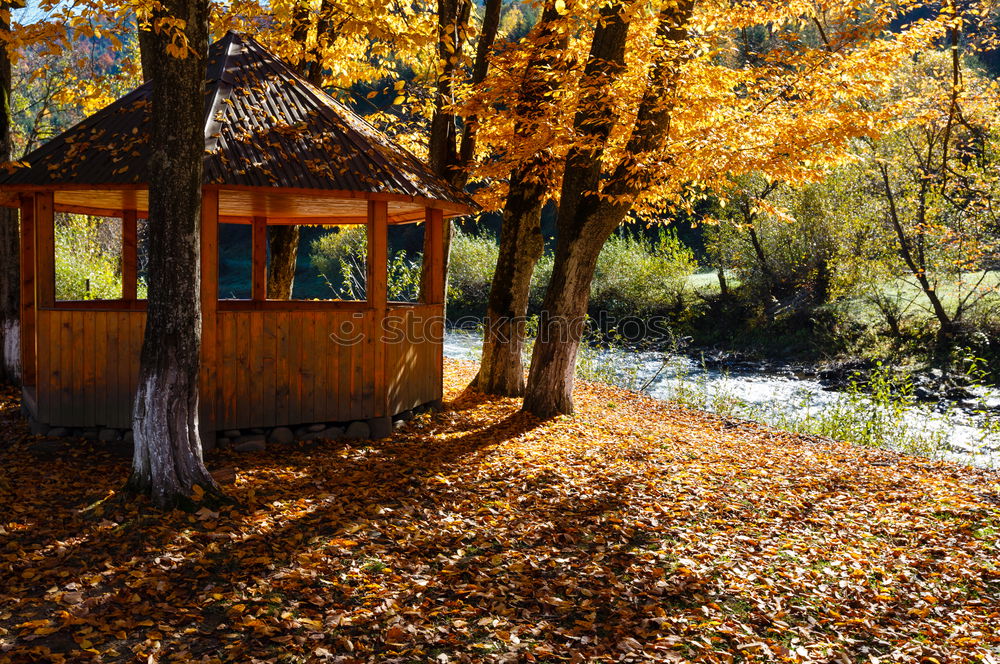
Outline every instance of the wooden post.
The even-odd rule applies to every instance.
[[[52,192],[43,192],[35,195],[35,214],[34,218],[36,242],[35,249],[36,271],[35,277],[36,283],[36,303],[39,308],[52,308],[55,303],[55,258],[54,235],[54,196]]]
[[[443,211],[439,209],[427,208],[425,213],[424,260],[430,262],[427,287],[422,295],[422,302],[426,304],[435,305],[433,315],[443,315],[446,296],[446,284],[444,242],[444,224]],[[436,399],[440,400],[443,396],[443,342],[438,342],[436,349],[435,366],[438,373],[435,379],[437,386],[437,395]],[[444,323],[441,319],[440,324],[443,333]]]
[[[374,344],[376,418],[387,418],[393,414],[387,412],[387,382],[385,336],[384,332],[387,313],[387,255],[388,233],[388,203],[384,201],[369,201],[368,206],[367,241],[367,265],[366,298],[374,318],[374,339],[368,341]],[[377,431],[373,430],[373,438],[388,435],[388,431]],[[384,425],[385,429],[391,429],[389,422],[379,422],[378,426]]]
[[[431,265],[429,288],[423,293],[422,301],[426,304],[443,304],[445,300],[444,286],[445,280],[443,236],[443,211],[439,209],[428,208],[425,213],[424,260],[429,261]]]
[[[203,190],[201,221],[201,273],[200,290],[202,322],[201,348],[199,421],[203,445],[207,435],[213,435],[216,428],[216,405],[218,400],[217,377],[218,364],[217,347],[218,257],[218,212],[219,194],[217,190]]]
[[[263,217],[252,217],[252,301],[261,302],[267,299],[267,220]]]
[[[20,241],[21,275],[20,303],[21,317],[21,337],[20,341],[22,368],[22,383],[24,387],[34,387],[36,382],[35,346],[36,342],[35,259],[35,202],[33,194],[20,197],[20,224],[21,228]]]
[[[137,265],[137,212],[133,210],[124,210],[122,218],[122,299],[128,302],[133,302],[137,300],[137,282],[138,278]]]

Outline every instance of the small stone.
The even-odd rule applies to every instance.
[[[391,436],[392,431],[391,418],[387,417],[382,417],[378,418],[374,418],[367,421],[371,438],[375,440],[383,439]]]
[[[306,427],[308,432],[316,433],[324,431],[327,427],[325,423],[316,423]]]
[[[262,436],[244,436],[238,439],[234,447],[235,451],[243,453],[248,452],[257,452],[266,450],[266,442]]]
[[[112,442],[118,440],[119,432],[115,429],[109,428],[105,428],[100,431],[98,435],[98,439],[102,442]]]
[[[272,430],[267,438],[267,442],[275,444],[289,444],[293,442],[295,438],[294,434],[291,429],[284,427],[279,427]]]
[[[94,428],[89,428],[82,431],[80,435],[83,439],[88,440],[97,440],[100,433],[98,429]]]
[[[71,430],[67,428],[61,427],[56,427],[50,429],[47,434],[50,437],[60,438],[69,437],[71,434]]]
[[[223,436],[231,439],[236,439],[242,436],[242,432],[236,428],[232,430],[227,430],[223,432]]]
[[[345,431],[343,427],[333,426],[325,429],[317,434],[319,440],[339,440],[345,436]]]
[[[29,425],[30,433],[33,435],[41,435],[43,436],[49,433],[52,428],[47,424],[31,420]]]
[[[368,423],[361,421],[355,421],[348,426],[345,433],[345,438],[352,440],[365,439],[370,439],[371,435],[371,431]]]

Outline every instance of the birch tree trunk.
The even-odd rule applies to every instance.
[[[156,506],[166,509],[187,503],[197,485],[212,495],[220,491],[203,463],[198,420],[198,383],[201,337],[200,276],[200,234],[204,147],[204,80],[207,64],[209,0],[165,0],[156,19],[181,19],[190,50],[185,58],[172,57],[167,48],[173,36],[167,28],[153,34],[148,65],[153,85],[149,169],[149,285],[148,310],[133,417],[135,447],[132,472],[126,488],[129,492],[148,495]]]
[[[19,219],[16,209],[0,208],[0,379],[16,384],[20,379],[20,325],[19,314],[20,292]],[[0,162],[10,161],[12,155],[11,122],[11,64],[6,40],[1,40],[0,45],[0,112]],[[7,34],[11,28],[9,24],[0,17],[0,32]],[[0,8],[9,11],[11,7],[10,3],[2,2]]]

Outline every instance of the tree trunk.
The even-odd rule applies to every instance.
[[[17,210],[5,207],[0,209],[0,380],[16,384],[20,378],[20,322],[19,318],[20,288],[19,223]],[[13,150],[11,132],[11,64],[7,47],[8,41],[4,40],[0,42],[0,113],[0,162],[10,161]],[[9,24],[0,17],[0,32],[7,34],[10,29]],[[2,2],[0,8],[10,12],[10,3]]]
[[[277,300],[291,300],[296,270],[300,233],[300,227],[296,225],[275,225],[268,227],[268,239],[270,254],[267,277],[267,298]]]
[[[270,257],[267,273],[266,293],[268,299],[279,300],[288,300],[292,299],[299,247],[300,229],[297,225],[277,225],[268,227],[268,245]],[[321,55],[317,50],[310,52],[308,41],[311,17],[308,3],[302,2],[296,5],[293,15],[292,39],[299,45],[301,52],[296,67],[298,73],[315,85],[319,86],[322,80],[322,70]],[[328,37],[324,33],[329,30],[329,18],[332,12],[326,0],[321,5],[317,28],[317,44]]]
[[[530,167],[526,167],[512,175],[502,220],[498,262],[492,281],[486,316],[481,366],[472,386],[484,393],[505,396],[522,396],[524,392],[524,370],[522,356],[525,340],[525,328],[531,279],[535,267],[543,252],[544,243],[541,231],[541,215],[548,189],[543,183],[525,181],[530,174]]]
[[[486,315],[481,367],[471,386],[484,393],[505,396],[522,396],[524,392],[523,352],[531,278],[544,249],[544,243],[541,231],[541,214],[548,195],[552,167],[551,160],[546,154],[535,154],[532,159],[512,171],[502,221],[498,262],[492,281]],[[549,2],[537,25],[535,42],[537,51],[529,61],[524,74],[524,81],[515,110],[518,120],[516,136],[529,137],[539,119],[538,105],[559,83],[552,73],[558,54],[566,48],[567,38],[554,32],[555,23],[561,19],[554,2]]]
[[[147,495],[157,507],[168,509],[189,502],[196,485],[214,495],[220,491],[203,463],[198,418],[201,329],[200,285],[200,234],[204,147],[204,87],[208,42],[208,0],[165,0],[157,19],[180,19],[191,51],[182,60],[167,53],[172,36],[167,29],[154,33],[149,66],[153,88],[152,97],[149,175],[149,285],[148,310],[133,417],[135,448],[132,471],[126,490]]]
[[[533,354],[523,408],[541,418],[573,413],[572,395],[577,354],[585,329],[591,284],[599,255],[606,241],[619,223],[610,216],[603,218],[592,218],[572,237],[559,236],[551,280],[546,294]]]
[[[730,293],[725,268],[721,263],[717,268],[717,276],[720,288],[720,295],[723,300],[728,300],[730,297]]]
[[[687,23],[693,10],[693,0],[684,0],[663,9],[658,20],[658,35],[664,45],[638,108],[634,127],[625,150],[625,156],[608,178],[602,172],[603,153],[616,122],[617,109],[612,87],[624,68],[625,47],[629,30],[627,4],[615,3],[601,7],[602,18],[595,30],[582,84],[593,92],[574,120],[574,127],[584,142],[569,151],[563,182],[553,274],[546,295],[531,364],[523,408],[541,418],[573,413],[572,393],[577,352],[582,339],[592,281],[599,254],[608,238],[626,217],[634,199],[656,175],[641,165],[644,154],[656,149],[669,134],[673,108],[672,95],[679,77],[678,64],[684,55],[680,47],[687,39]]]
[[[572,393],[577,352],[583,333],[591,283],[598,256],[608,236],[619,223],[606,216],[606,204],[600,197],[601,164],[605,146],[615,123],[611,87],[624,69],[625,47],[629,29],[624,4],[619,2],[602,7],[585,70],[583,86],[593,90],[591,97],[577,114],[573,124],[582,137],[583,147],[573,147],[568,155],[557,225],[557,242],[552,276],[546,293],[525,394],[524,409],[542,418],[573,412]]]
[[[890,222],[896,236],[900,254],[912,276],[916,279],[934,314],[939,323],[939,341],[943,342],[953,333],[955,321],[947,312],[934,286],[927,277],[924,259],[922,252],[915,256],[897,207],[895,193],[892,188],[887,165],[879,164],[883,188],[888,204]],[[920,200],[922,206],[925,196],[925,190],[920,191]]]
[[[469,178],[468,166],[473,160],[479,125],[477,117],[469,118],[462,131],[460,146],[459,139],[458,118],[450,107],[456,100],[455,76],[468,29],[472,6],[470,0],[438,0],[438,45],[437,52],[440,69],[438,73],[435,108],[431,123],[431,134],[428,147],[429,164],[433,172],[449,182],[457,189],[464,189]],[[475,85],[485,80],[489,70],[489,59],[499,28],[502,0],[487,0],[484,7],[484,19],[478,41],[476,57],[470,82]],[[447,220],[443,229],[443,249],[446,290],[453,222]],[[428,292],[434,282],[430,264],[424,261],[421,267],[421,293]]]
[[[267,276],[267,298],[277,300],[288,300],[292,299],[300,238],[300,228],[296,225],[268,226],[268,240],[270,259]],[[317,20],[317,36],[315,48],[310,52],[308,41],[311,17],[308,3],[304,2],[297,5],[293,17],[292,39],[299,44],[302,52],[296,67],[298,73],[314,85],[320,88],[323,78],[322,55],[319,47],[335,38],[331,20],[335,11],[330,0],[322,0]]]
[[[318,88],[322,88],[324,73],[322,58],[322,49],[336,39],[338,32],[333,23],[334,16],[338,11],[331,0],[322,0],[317,21],[317,34],[315,58],[307,73],[307,80]]]

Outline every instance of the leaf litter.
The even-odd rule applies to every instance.
[[[113,498],[128,474],[129,460],[96,442],[80,441],[44,448],[25,429],[14,393],[3,393],[0,489],[0,662],[844,662],[999,663],[1000,659],[1000,482],[991,472],[808,438],[681,408],[601,384],[578,384],[576,414],[541,423],[518,410],[519,402],[462,391],[476,372],[473,364],[447,361],[445,409],[414,419],[385,441],[297,443],[250,455],[221,451],[208,456],[209,467],[229,475],[233,504],[165,515]]]

